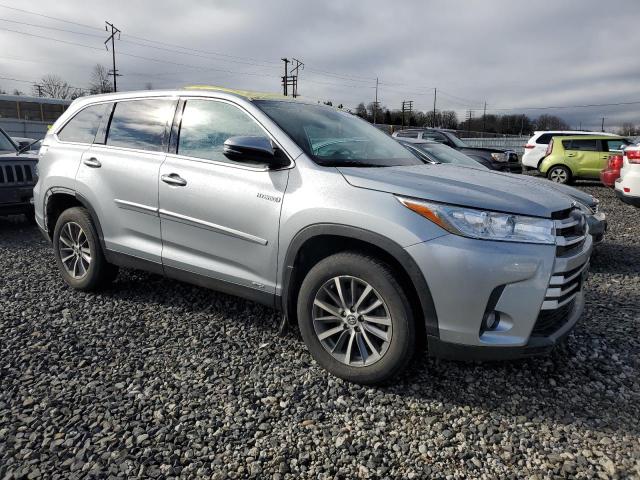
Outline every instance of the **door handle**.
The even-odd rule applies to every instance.
[[[574,157],[577,155],[574,153],[568,153],[567,156],[570,157]]]
[[[101,163],[97,158],[93,157],[90,158],[82,160],[84,164],[89,167],[94,168],[99,168],[101,167]]]
[[[170,185],[177,186],[185,186],[187,185],[187,181],[175,173],[170,173],[172,174],[166,174],[161,176],[161,180],[166,183]]]

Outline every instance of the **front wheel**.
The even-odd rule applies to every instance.
[[[297,313],[301,334],[313,357],[319,364],[333,374],[348,381],[365,384],[379,384],[398,374],[407,364],[415,351],[415,326],[411,308],[406,295],[389,267],[375,258],[355,252],[347,252],[333,255],[322,260],[310,270],[302,283],[298,297]]]
[[[547,173],[547,178],[553,182],[563,184],[567,184],[571,183],[572,178],[571,171],[566,167],[561,165],[557,165],[550,168]]]

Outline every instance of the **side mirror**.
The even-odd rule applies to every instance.
[[[260,163],[266,164],[271,168],[279,168],[286,165],[286,159],[280,150],[274,147],[269,138],[260,136],[237,136],[228,138],[224,143],[223,148],[224,155],[231,160],[239,162]]]
[[[29,146],[30,148],[31,142],[29,141],[19,141],[18,144],[19,150],[23,150],[28,148]]]

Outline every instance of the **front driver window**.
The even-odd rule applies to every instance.
[[[178,154],[186,156],[222,162],[234,163],[223,154],[223,145],[228,138],[236,136],[266,136],[265,132],[252,117],[234,105],[224,102],[212,100],[196,100],[187,100],[183,113],[178,144]]]

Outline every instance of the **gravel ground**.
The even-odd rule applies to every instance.
[[[421,356],[395,385],[382,388],[359,387],[333,378],[316,365],[295,332],[282,339],[276,335],[277,314],[255,304],[144,273],[124,270],[112,288],[100,294],[82,294],[66,287],[57,272],[51,249],[34,227],[16,220],[0,220],[0,479],[105,477],[320,478],[640,478],[640,211],[617,202],[611,191],[591,184],[581,187],[599,197],[610,220],[609,237],[592,260],[585,315],[567,342],[550,357],[497,364],[472,364],[438,361]]]

